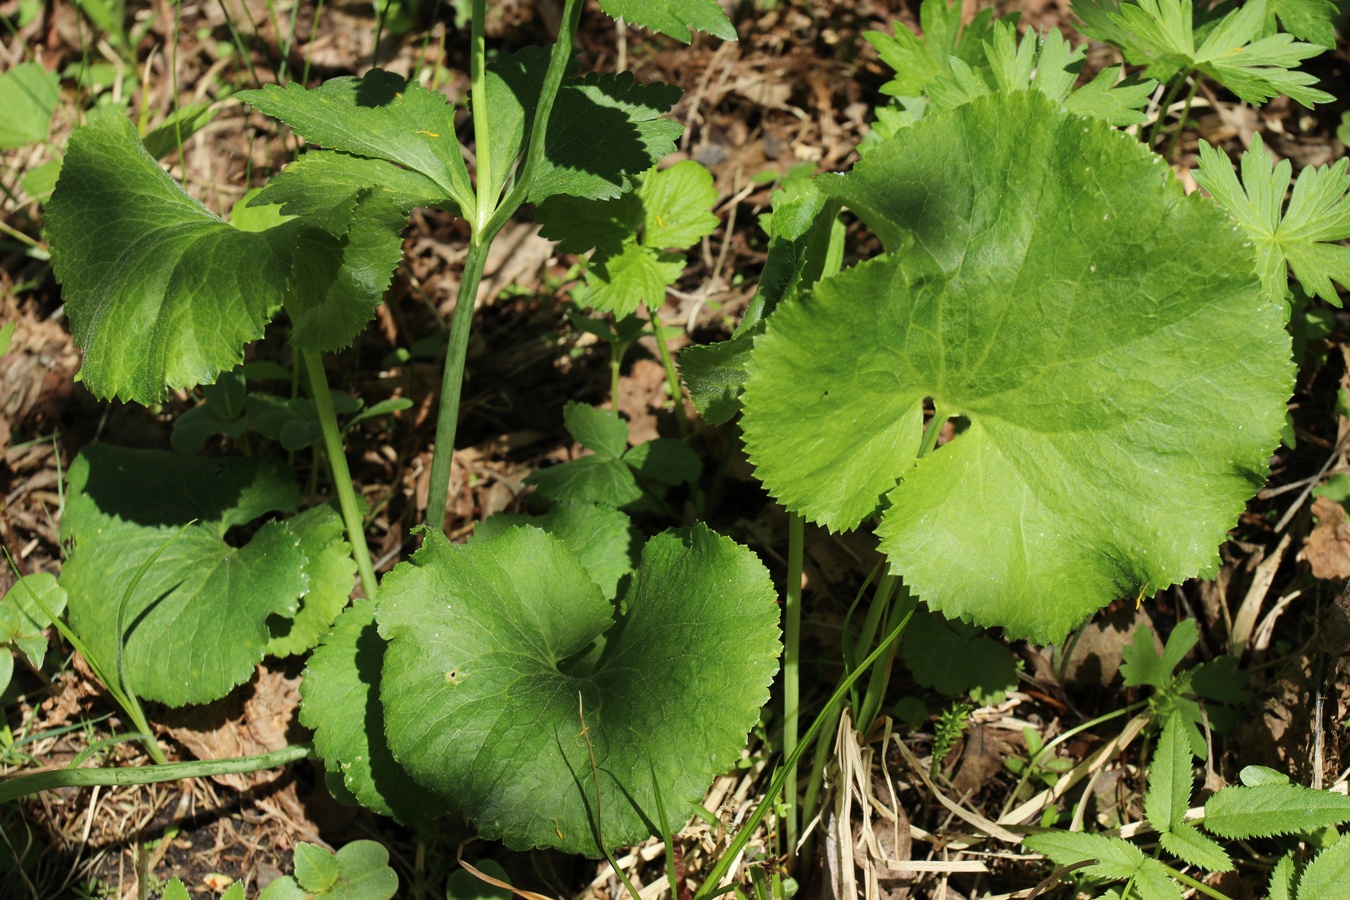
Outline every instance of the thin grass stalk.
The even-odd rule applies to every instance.
[[[799,677],[804,529],[804,519],[800,514],[791,513],[789,519],[787,584],[785,589],[783,686],[784,700],[783,751],[786,757],[792,757],[797,746],[800,709],[800,684]],[[790,855],[796,851],[798,830],[797,769],[795,762],[787,765],[786,789],[784,798],[787,845],[784,849]]]

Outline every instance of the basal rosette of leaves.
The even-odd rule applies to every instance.
[[[856,211],[882,240],[886,253],[817,284],[812,293],[778,308],[750,357],[743,425],[749,454],[767,488],[786,506],[834,530],[852,529],[880,510],[881,548],[909,586],[943,613],[1040,641],[1056,641],[1084,617],[1117,597],[1138,595],[1213,569],[1220,541],[1267,474],[1267,456],[1276,446],[1293,375],[1282,304],[1260,291],[1252,249],[1211,200],[1185,194],[1158,157],[1103,122],[1072,117],[1035,92],[1017,92],[933,114],[874,150],[849,174],[818,179],[820,187]],[[926,398],[965,427],[950,443],[918,459]]]
[[[380,636],[386,641],[379,687],[388,749],[414,780],[457,805],[485,836],[519,849],[547,846],[589,855],[646,838],[661,827],[658,807],[663,804],[672,826],[686,817],[716,773],[733,764],[767,697],[779,654],[776,597],[768,573],[751,552],[701,526],[651,537],[617,604],[608,600],[564,542],[534,527],[513,527],[494,537],[460,547],[431,532],[419,553],[384,578],[376,612]],[[349,787],[370,788],[370,776],[346,768]],[[346,707],[334,703],[330,712],[340,718]]]

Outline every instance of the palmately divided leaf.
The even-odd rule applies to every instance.
[[[1243,840],[1249,838],[1315,831],[1321,828],[1350,821],[1350,797],[1293,784],[1265,784],[1251,787],[1231,786],[1220,790],[1206,802],[1203,826],[1206,830],[1220,837]]]
[[[1299,174],[1286,212],[1281,211],[1291,177],[1291,163],[1286,158],[1277,164],[1258,133],[1241,161],[1241,184],[1226,153],[1201,140],[1199,168],[1193,172],[1196,182],[1213,196],[1241,226],[1255,244],[1256,269],[1269,296],[1284,299],[1289,292],[1288,269],[1294,273],[1304,290],[1340,307],[1341,301],[1332,280],[1350,287],[1350,249],[1335,243],[1350,236],[1350,178],[1345,157],[1330,166],[1309,166]]]
[[[224,540],[228,528],[248,524],[266,512],[294,510],[300,491],[279,464],[262,458],[202,459],[155,451],[137,451],[96,444],[86,447],[71,465],[61,536],[74,542],[60,578],[68,596],[70,625],[90,647],[104,671],[115,671],[118,613],[121,599],[143,565],[159,553],[129,599],[125,616],[125,665],[136,694],[171,705],[210,702],[250,678],[270,639],[268,616],[292,617],[309,585],[300,537],[282,522],[268,522],[243,546],[235,548]]]
[[[762,481],[781,503],[832,529],[853,529],[887,500],[878,534],[893,568],[935,609],[1039,641],[1053,641],[1110,600],[1208,572],[1217,562],[1216,548],[1263,479],[1284,418],[1292,372],[1282,304],[1263,299],[1237,230],[1201,198],[1187,198],[1157,157],[1107,124],[1064,115],[1036,92],[984,98],[927,118],[869,153],[849,175],[817,178],[817,184],[856,210],[891,252],[818,283],[812,294],[778,308],[751,356],[743,422],[747,449]],[[916,462],[926,399],[970,424],[952,442]]]
[[[1232,860],[1221,846],[1194,827],[1184,822],[1178,822],[1160,836],[1160,842],[1165,850],[1189,864],[1211,871],[1226,872],[1234,870]]]
[[[283,121],[306,140],[332,150],[393,162],[420,174],[435,183],[446,197],[453,198],[462,209],[474,209],[474,195],[454,127],[454,110],[442,94],[425,89],[415,82],[381,69],[373,69],[359,77],[346,76],[330,79],[312,90],[297,82],[239,92],[238,97],[258,110]]]
[[[876,49],[882,61],[896,73],[895,77],[881,88],[882,92],[899,97],[917,97],[925,94],[928,87],[940,77],[950,75],[952,71],[950,60],[954,58],[977,68],[985,62],[985,42],[989,37],[994,11],[991,7],[981,10],[970,23],[962,27],[963,3],[944,0],[923,0],[920,9],[920,25],[923,36],[918,36],[901,22],[893,23],[893,36],[880,32],[867,32],[863,35]],[[1015,16],[1009,16],[1007,20],[1015,22]]]
[[[329,506],[318,506],[287,520],[287,525],[299,536],[301,549],[306,559],[305,573],[309,583],[308,589],[301,599],[300,609],[291,620],[275,620],[272,624],[273,636],[266,649],[267,655],[286,656],[302,653],[315,646],[347,604],[356,579],[356,565],[345,537],[344,525],[338,513]]]
[[[1284,30],[1301,39],[1331,50],[1335,45],[1335,21],[1339,13],[1336,4],[1328,0],[1270,0],[1266,31],[1272,31],[1270,19],[1277,16]]]
[[[688,44],[691,40],[691,30],[700,30],[725,40],[737,40],[737,32],[717,0],[600,0],[601,9],[609,15],[669,36]]]
[[[568,852],[598,855],[591,760],[583,730],[591,743],[600,784],[600,828],[607,848],[645,839],[658,816],[652,781],[654,771],[670,821],[683,821],[714,775],[734,763],[778,665],[777,613],[768,573],[749,551],[701,526],[652,537],[620,605],[621,619],[565,545],[536,528],[515,528],[491,540],[456,547],[433,533],[415,557],[384,578],[377,618],[388,643],[381,688],[390,748],[415,779],[458,801],[483,835],[519,849],[550,845]],[[585,653],[602,635],[607,643],[598,661]]]
[[[375,625],[374,602],[361,600],[341,614],[308,662],[301,685],[300,723],[314,730],[314,746],[329,772],[339,774],[345,787],[361,804],[374,811],[406,823],[442,816],[450,805],[413,781],[391,755],[385,737],[385,717],[379,694],[386,645]]]

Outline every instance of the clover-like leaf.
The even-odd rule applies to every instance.
[[[309,584],[300,537],[282,522],[267,522],[241,547],[226,541],[227,530],[248,524],[267,512],[293,510],[299,501],[299,489],[278,464],[262,458],[202,459],[155,451],[138,451],[97,444],[85,448],[71,466],[61,535],[74,544],[59,581],[68,594],[69,621],[107,671],[115,671],[120,603],[125,592],[134,585],[124,616],[125,666],[137,694],[172,705],[210,702],[250,678],[270,639],[268,616],[293,616]]]
[[[717,0],[600,0],[601,9],[609,15],[669,36],[688,44],[691,40],[691,30],[698,30],[726,40],[737,40],[736,30]]]
[[[1197,183],[1211,194],[1243,228],[1255,244],[1258,274],[1268,294],[1283,299],[1289,291],[1288,272],[1292,271],[1304,289],[1339,307],[1342,303],[1332,280],[1350,287],[1350,249],[1335,243],[1350,236],[1350,178],[1345,157],[1330,166],[1310,166],[1300,171],[1286,212],[1282,210],[1292,171],[1289,159],[1276,163],[1258,133],[1241,160],[1242,178],[1241,184],[1226,153],[1201,140],[1199,168],[1193,173]]]
[[[399,878],[388,864],[388,851],[379,843],[367,840],[358,840],[345,845],[334,854],[319,846],[300,842],[295,847],[295,875],[275,879],[259,895],[259,900],[389,900],[398,892]]]
[[[464,210],[474,209],[474,194],[454,127],[454,110],[442,94],[426,89],[416,82],[381,69],[373,69],[359,77],[346,76],[330,79],[312,90],[297,82],[241,92],[236,96],[253,107],[288,124],[300,136],[327,149],[392,162],[421,175],[439,187],[442,197],[453,198]]]
[[[444,815],[449,804],[414,781],[394,759],[385,740],[385,717],[379,694],[386,644],[376,629],[374,603],[362,599],[341,614],[308,661],[301,686],[300,722],[314,731],[315,749],[329,773],[339,775],[344,786],[361,804],[378,813],[408,823]]]
[[[411,562],[400,565],[383,580],[377,617],[388,642],[381,687],[389,747],[416,780],[457,801],[482,834],[516,848],[548,846],[591,855],[645,838],[658,818],[654,776],[670,820],[683,820],[715,774],[732,764],[758,714],[777,664],[777,611],[768,574],[752,553],[702,526],[652,537],[616,612],[565,545],[536,528],[515,528],[491,540],[456,547],[433,533]],[[598,658],[587,651],[601,638],[606,644]]]
[[[274,619],[271,623],[272,637],[266,648],[267,655],[286,656],[302,653],[315,646],[347,604],[356,579],[356,565],[345,537],[344,525],[338,513],[329,506],[319,506],[286,520],[287,524],[300,540],[300,547],[306,558],[306,573],[309,584],[298,611],[292,619]]]
[[[785,505],[833,529],[855,528],[887,499],[879,532],[889,562],[934,609],[1024,637],[1052,641],[1110,600],[1207,572],[1217,563],[1216,547],[1265,475],[1268,455],[1277,444],[1292,375],[1282,304],[1263,299],[1237,230],[1201,198],[1187,198],[1156,156],[1103,122],[1069,117],[1035,91],[985,98],[927,118],[871,152],[850,174],[816,180],[865,219],[890,252],[820,282],[809,296],[778,308],[752,353],[743,420],[748,452],[767,488]],[[952,442],[917,461],[926,397],[941,416],[968,423]]]

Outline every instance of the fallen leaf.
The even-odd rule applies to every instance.
[[[1300,556],[1308,562],[1314,576],[1319,579],[1350,579],[1350,524],[1347,520],[1344,508],[1339,504],[1325,497],[1319,497],[1314,501],[1313,512],[1319,521],[1310,534]]]

